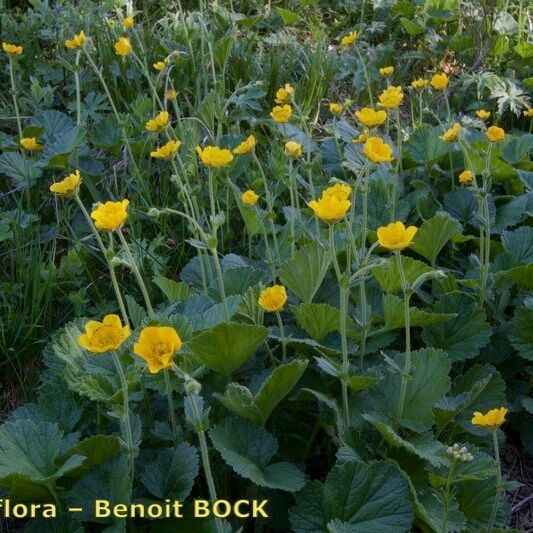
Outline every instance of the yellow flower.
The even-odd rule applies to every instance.
[[[259,198],[259,194],[258,196],[253,190],[250,189],[241,194],[241,200],[243,204],[252,206],[256,204]]]
[[[158,61],[153,64],[153,66],[156,70],[160,71],[164,70],[165,66],[166,66],[166,62],[164,61]]]
[[[227,166],[233,160],[233,156],[229,149],[222,149],[216,146],[206,146],[203,150],[200,146],[196,146],[196,150],[203,164],[209,167],[216,168]]]
[[[72,39],[67,39],[64,43],[67,48],[72,49],[80,49],[84,46],[86,41],[86,37],[84,32],[83,29],[80,33],[73,36]]]
[[[394,71],[394,67],[392,66],[387,66],[379,69],[380,74],[385,75],[383,76],[388,76],[392,75]]]
[[[295,91],[293,87],[289,84],[285,84],[285,86],[278,89],[276,93],[276,95],[275,102],[279,104],[284,104],[290,102],[291,98]]]
[[[35,137],[30,137],[28,138],[24,137],[26,138],[21,138],[19,142],[22,147],[23,148],[28,151],[41,151],[45,148],[42,144],[38,143]]]
[[[508,412],[508,409],[504,407],[499,408],[491,409],[485,415],[480,412],[474,412],[473,418],[471,419],[471,423],[474,425],[489,429],[494,429],[498,428],[505,422],[505,418]]]
[[[121,227],[128,217],[127,208],[129,204],[129,200],[125,199],[124,200],[115,202],[111,201],[108,201],[103,204],[99,204],[91,213],[91,217],[95,222],[95,226],[99,229],[107,231],[113,231]]]
[[[486,135],[489,141],[494,142],[499,142],[503,140],[505,136],[505,132],[502,128],[493,125],[488,128],[486,132]]]
[[[289,141],[285,143],[284,150],[285,155],[292,157],[297,158],[301,156],[303,152],[302,145],[294,141]]]
[[[403,100],[404,96],[401,86],[390,86],[381,93],[379,97],[379,101],[378,105],[382,107],[389,108],[395,108],[399,106]]]
[[[116,55],[125,56],[129,55],[132,51],[132,47],[130,41],[127,37],[120,37],[114,46]]]
[[[23,51],[23,47],[19,45],[10,44],[5,42],[2,42],[2,47],[5,53],[11,56],[17,55],[21,55]]]
[[[130,16],[125,17],[122,22],[122,25],[125,30],[129,30],[129,29],[133,28],[134,24],[134,17],[130,15]]]
[[[487,111],[483,109],[479,109],[481,110],[477,110],[476,113],[477,117],[482,120],[486,120],[491,117],[491,112]]]
[[[343,105],[339,103],[335,103],[331,102],[330,104],[329,102],[329,111],[334,115],[338,115],[342,114],[344,107]]]
[[[167,159],[171,159],[174,155],[179,149],[182,143],[178,140],[171,140],[162,146],[158,148],[154,151],[150,152],[150,156],[154,158]]]
[[[283,285],[275,284],[273,286],[263,289],[260,294],[258,301],[259,306],[267,312],[278,312],[282,310],[287,300],[287,295],[285,287]]]
[[[441,90],[445,89],[448,85],[449,83],[449,79],[446,73],[440,73],[433,75],[430,81],[431,86],[435,89],[437,90]]]
[[[462,184],[468,184],[472,182],[473,180],[473,175],[472,171],[468,170],[465,170],[459,174],[459,182]]]
[[[418,78],[420,79],[413,80],[411,83],[411,86],[416,89],[421,89],[425,87],[427,85],[428,81],[422,78]]]
[[[326,197],[333,196],[340,201],[348,199],[352,191],[351,186],[344,183],[338,182],[333,185],[325,189],[322,193],[322,197]]]
[[[53,183],[49,188],[50,191],[56,194],[61,195],[68,196],[72,195],[77,192],[78,189],[81,182],[81,178],[80,171],[76,170],[75,172],[70,174],[61,181]]]
[[[163,326],[150,326],[144,328],[141,332],[138,340],[134,345],[134,353],[146,362],[150,373],[154,374],[159,372],[164,369],[172,367],[174,354],[180,350],[182,346],[182,342],[177,332],[173,327]]]
[[[439,137],[442,141],[449,142],[453,142],[457,140],[460,134],[461,130],[462,129],[460,124],[456,122]]]
[[[292,114],[292,106],[286,104],[282,106],[274,106],[270,114],[274,121],[278,123],[283,123],[287,122]]]
[[[398,221],[397,222],[391,223],[386,226],[379,227],[377,230],[378,241],[381,246],[390,250],[402,250],[409,246],[415,235],[418,229],[416,226],[410,226],[406,228],[402,222]]]
[[[376,111],[371,108],[364,107],[359,111],[355,112],[355,116],[360,123],[369,128],[375,127],[384,123],[387,117],[387,112],[384,110],[380,110]]]
[[[122,344],[131,334],[129,326],[123,326],[119,316],[115,314],[110,314],[105,316],[102,322],[91,320],[85,326],[85,332],[78,339],[79,345],[90,352],[99,354],[111,351],[117,350]]]
[[[343,36],[340,42],[341,46],[348,46],[352,44],[356,41],[358,35],[356,31],[353,31]]]
[[[147,130],[153,132],[157,132],[161,131],[166,128],[169,122],[169,113],[166,111],[161,111],[157,116],[152,119],[148,120],[145,125]]]
[[[393,152],[392,148],[379,137],[369,137],[366,141],[364,146],[363,153],[368,159],[375,163],[379,163],[391,161],[393,157]]]
[[[169,100],[174,100],[177,96],[177,92],[173,89],[167,89],[165,93],[165,97]]]
[[[355,143],[365,143],[367,140],[369,136],[369,131],[370,130],[366,129],[356,137],[352,139],[352,142]]]
[[[250,136],[238,145],[233,151],[234,154],[239,155],[247,154],[253,150],[256,144],[256,140],[254,135],[250,135]]]
[[[323,193],[319,200],[313,200],[308,203],[308,205],[313,211],[316,216],[322,220],[328,222],[334,222],[343,218],[350,208],[351,202],[345,197],[343,198],[340,194],[331,192],[329,193]]]
[[[523,115],[526,117],[533,117],[533,108],[529,108],[523,111]]]

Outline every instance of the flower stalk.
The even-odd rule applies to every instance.
[[[349,363],[346,325],[347,321],[347,316],[349,293],[349,284],[348,277],[342,274],[337,258],[334,239],[334,233],[335,223],[329,224],[329,239],[330,251],[339,286],[340,310],[340,328],[342,359],[341,374],[342,398],[345,424],[348,429],[350,422],[347,379],[349,372]]]
[[[412,293],[412,289],[409,285],[406,280],[401,257],[401,253],[398,249],[395,253],[397,259],[404,299],[404,311],[405,333],[405,352],[404,365],[402,373],[397,413],[395,423],[397,428],[400,426],[403,414],[408,381],[411,370],[411,347],[410,324],[410,298]]]
[[[149,316],[153,319],[155,315],[153,309],[149,295],[145,284],[136,262],[131,252],[131,250],[121,230],[120,227],[117,231],[124,250],[128,259],[128,263],[134,275],[141,290],[143,297]]]
[[[107,264],[112,284],[119,307],[123,321],[127,325],[129,325],[128,317],[114,268],[110,261],[108,252],[97,229],[94,224],[78,193],[75,193],[74,198],[88,223]],[[109,252],[113,253],[113,248],[112,237],[110,243],[110,248]]]
[[[492,433],[494,452],[494,456],[496,464],[496,493],[491,513],[488,524],[487,531],[488,533],[492,533],[499,505],[501,494],[503,481],[502,477],[500,456],[499,451],[499,447],[497,433],[497,428],[493,428],[491,432]]]
[[[11,87],[11,91],[14,108],[16,117],[19,139],[22,139],[23,135],[20,114],[18,104],[17,94],[17,90],[14,72],[14,68],[12,56],[8,54],[8,63],[10,79]]]

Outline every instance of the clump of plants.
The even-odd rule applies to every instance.
[[[43,365],[34,399],[7,414],[0,430],[0,491],[10,502],[53,503],[59,514],[53,520],[37,517],[27,523],[28,530],[187,531],[294,531],[298,532],[505,531],[512,521],[507,495],[520,488],[502,469],[501,450],[507,437],[531,453],[532,270],[533,236],[530,219],[533,138],[529,57],[533,46],[525,38],[523,7],[498,13],[483,42],[489,47],[481,61],[475,55],[474,5],[428,2],[423,12],[411,1],[375,9],[363,1],[355,14],[335,5],[316,8],[339,17],[339,28],[311,17],[309,29],[294,5],[171,6],[161,12],[125,4],[114,9],[80,3],[81,20],[68,3],[59,3],[57,18],[48,6],[38,5],[23,18],[7,15],[3,59],[11,92],[2,104],[12,119],[1,139],[0,171],[8,180],[10,212],[0,215],[0,239],[18,249],[33,224],[32,242],[46,252],[46,315],[57,321],[31,355]],[[96,500],[127,505],[183,501],[183,517],[95,516]],[[265,514],[216,513],[199,519],[191,509],[198,500],[265,500]],[[5,273],[7,286],[24,260],[19,253]],[[17,294],[4,298],[12,317]],[[60,299],[63,310],[54,309],[52,293]],[[16,359],[12,343],[5,361]]]

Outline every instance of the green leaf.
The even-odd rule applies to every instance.
[[[378,378],[374,376],[370,375],[348,375],[346,379],[347,384],[350,391],[354,392],[358,392],[369,388],[374,386],[378,382]]]
[[[527,216],[527,207],[528,199],[527,195],[521,195],[523,196],[512,197],[506,201],[504,198],[496,207],[496,211],[494,223],[491,227],[491,231],[496,232],[500,232],[508,227],[514,226],[520,223],[525,216]]]
[[[452,476],[450,479],[451,483],[459,483],[467,481],[481,480],[490,478],[496,476],[497,467],[494,458],[487,454],[479,451],[476,447],[470,444],[464,444],[475,459],[471,461],[456,461]],[[449,469],[451,461],[448,461],[447,466],[440,467],[431,474],[430,479],[432,486],[437,487],[445,487],[450,473]]]
[[[292,25],[300,21],[301,17],[296,13],[292,11],[278,7],[276,7],[276,10],[278,14],[282,19],[285,25]]]
[[[464,516],[459,509],[458,503],[454,495],[451,494],[445,507],[441,494],[433,491],[428,491],[418,496],[419,503],[423,508],[427,520],[434,531],[452,533],[465,530],[466,520]],[[446,528],[443,519],[446,515]]]
[[[95,522],[94,511],[94,504],[96,499],[103,499],[109,501],[111,506],[121,503],[122,504],[130,500],[130,480],[129,473],[131,462],[127,454],[120,454],[104,465],[94,467],[89,474],[83,477],[73,485],[71,489],[65,494],[69,506],[83,508],[82,512],[76,513],[76,517],[81,520],[89,522]],[[107,519],[95,519],[99,522],[101,521],[108,522],[113,520]]]
[[[232,184],[232,189],[237,207],[238,207],[240,214],[245,224],[248,235],[253,236],[261,232],[263,228],[263,222],[261,219],[255,206],[244,205],[241,199],[242,191],[234,184]]]
[[[523,226],[512,232],[504,231],[501,237],[502,244],[505,250],[506,251],[513,256],[517,263],[529,264],[533,262],[533,227]]]
[[[523,358],[529,361],[533,361],[533,307],[517,307],[516,309],[513,321],[513,328],[509,335],[509,339],[514,347]]]
[[[451,362],[444,351],[429,348],[416,351],[411,354],[411,367],[410,378],[407,382],[403,414],[400,422],[403,426],[418,432],[424,432],[434,423],[433,408],[446,394],[450,386],[449,372],[451,367]],[[392,426],[397,416],[399,396],[402,378],[399,372],[389,371],[377,385],[367,393],[368,403],[368,412],[378,419]],[[396,363],[401,369],[404,365],[403,361],[404,353],[397,357]]]
[[[0,487],[9,489],[12,485],[22,482],[29,482],[39,484],[48,484],[80,466],[85,457],[74,454],[66,459],[60,467],[56,466],[56,461],[61,453],[63,437],[56,424],[45,422],[39,422],[29,419],[21,419],[6,423],[0,429]]]
[[[271,278],[265,271],[251,266],[245,266],[243,267],[233,267],[224,269],[223,274],[224,287],[226,296],[237,295],[242,295],[250,288],[261,283],[264,285],[269,283]],[[208,289],[208,293],[211,298],[217,301],[222,301],[222,292],[220,289],[220,284],[217,277],[211,283]]]
[[[401,16],[400,22],[410,36],[415,36],[419,35],[425,32],[424,26],[414,22],[410,19]]]
[[[435,412],[438,425],[441,429],[452,421],[471,433],[479,432],[470,422],[474,411],[485,412],[495,407],[505,405],[506,401],[505,394],[505,383],[499,373],[491,365],[477,365],[472,367],[462,376],[455,378],[450,392],[450,396],[439,403]]]
[[[82,332],[82,325],[86,320],[77,320],[66,325],[63,331],[52,344],[53,354],[66,364],[64,378],[71,390],[94,401],[102,402],[117,415],[122,416],[124,403],[122,394],[121,381],[110,353],[102,354],[97,357],[88,353],[79,346],[78,339]],[[128,388],[132,391],[138,384],[140,368],[129,364],[125,366],[125,375]]]
[[[333,331],[338,331],[340,323],[340,313],[338,309],[330,305],[323,303],[319,304],[315,303],[304,303],[291,308],[299,324],[311,338],[319,342],[327,335]]]
[[[516,45],[514,48],[518,55],[523,59],[528,59],[533,58],[533,44],[529,42],[525,41],[523,41]]]
[[[74,455],[83,456],[83,463],[77,468],[68,473],[66,477],[73,478],[79,478],[88,473],[92,467],[106,462],[117,453],[120,451],[120,442],[118,437],[113,435],[97,435],[87,438],[77,443],[56,461],[62,463]]]
[[[205,365],[212,370],[228,376],[232,374],[235,370],[245,362],[264,341],[267,335],[267,329],[262,326],[225,322],[199,334],[188,343],[188,347],[195,362]]]
[[[0,156],[0,174],[4,174],[13,180],[15,185],[27,187],[35,184],[38,178],[40,178],[42,174],[42,169],[32,161],[24,157],[17,152],[6,152]]]
[[[440,442],[435,440],[430,432],[426,433],[412,435],[408,437],[403,438],[390,426],[378,420],[374,417],[370,415],[364,415],[362,416],[377,429],[388,444],[394,447],[401,448],[412,454],[417,456],[431,464],[433,466],[437,467],[448,463],[446,453],[446,446]]]
[[[335,466],[327,477],[324,484],[314,481],[310,483],[295,496],[296,506],[290,510],[290,519],[295,533],[322,533],[328,531],[334,531],[374,533],[403,533],[410,530],[413,517],[412,505],[409,500],[409,488],[407,482],[394,462],[387,460],[368,464],[360,463],[345,463]]]
[[[305,245],[296,252],[293,259],[282,265],[279,271],[279,277],[282,283],[304,301],[307,303],[311,302],[323,281],[331,261],[329,252],[317,243],[313,242]]]
[[[473,299],[463,294],[455,292],[443,295],[433,307],[433,311],[439,313],[454,312],[457,316],[449,321],[442,323],[423,327],[422,338],[426,345],[445,350],[453,361],[461,361],[478,356],[481,349],[488,344],[492,331],[486,320],[486,312],[478,306]]]
[[[512,138],[504,147],[502,151],[502,155],[507,162],[514,165],[518,163],[533,150],[533,134],[529,133],[524,133],[517,137]]]
[[[264,426],[273,410],[293,388],[307,367],[308,361],[304,360],[294,360],[289,363],[276,367],[263,383],[254,397],[248,388],[235,383],[230,384],[226,390],[224,396],[215,395],[223,405],[240,416],[247,418],[258,426]]]
[[[437,127],[431,128],[421,128],[416,130],[410,138],[407,150],[409,154],[415,162],[421,165],[425,165],[434,164],[448,154],[448,146],[439,139],[441,132],[441,128]]]
[[[182,282],[178,282],[174,280],[167,278],[161,275],[156,275],[153,279],[154,284],[157,285],[167,299],[171,303],[177,303],[187,299],[189,291],[189,287],[186,283]]]
[[[460,510],[467,520],[466,531],[483,531],[487,524],[487,518],[490,517],[496,495],[496,483],[485,481],[472,481],[458,484],[456,490],[456,495]],[[509,523],[510,513],[509,503],[505,497],[501,497],[499,501],[498,509],[495,522],[495,526],[505,526]]]
[[[430,219],[425,221],[420,227],[415,236],[410,248],[427,259],[433,267],[439,253],[448,241],[461,232],[462,228],[459,222],[446,213],[439,212]]]
[[[272,459],[278,450],[277,440],[263,428],[256,428],[249,422],[242,421],[238,419],[231,419],[210,430],[209,435],[214,446],[228,464],[241,476],[250,480],[259,486],[293,492],[300,490],[304,484],[304,474],[292,464],[285,462],[271,463]]]
[[[255,401],[259,408],[265,422],[268,418],[274,409],[280,402],[293,388],[300,378],[307,367],[309,361],[296,359],[288,363],[277,367],[264,382],[255,397]]]
[[[506,271],[500,271],[496,276],[502,275],[508,277],[512,282],[516,283],[519,287],[530,290],[533,289],[533,263],[528,265],[521,265],[517,267],[510,269]]]
[[[182,442],[173,448],[159,452],[155,460],[147,464],[142,473],[141,478],[141,482],[151,494],[157,498],[162,500],[166,499],[181,500],[185,499],[191,492],[195,479],[198,475],[199,467],[198,455],[196,449],[187,443]]]
[[[401,279],[396,258],[391,257],[382,265],[376,268],[372,269],[372,273],[376,278],[385,292],[395,293],[401,291]],[[406,281],[411,284],[421,275],[430,272],[431,268],[423,262],[402,254],[401,259]]]
[[[405,326],[404,300],[392,294],[386,294],[383,301],[384,321],[385,323],[383,329],[387,330],[400,328]],[[410,307],[410,323],[411,327],[428,325],[448,321],[454,318],[455,314],[437,313],[429,313],[418,308]]]

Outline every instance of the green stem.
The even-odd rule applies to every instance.
[[[12,97],[16,118],[19,136],[19,140],[22,139],[23,135],[20,115],[18,105],[16,85],[14,73],[13,62],[12,57],[8,55],[9,67],[9,71],[11,86]]]
[[[78,194],[75,194],[74,197],[90,227],[94,236],[107,264],[110,276],[123,321],[125,325],[129,325],[128,317],[122,296],[114,269],[108,257],[108,253],[99,233]]]
[[[75,80],[76,94],[76,109],[77,115],[76,113],[77,120],[76,122],[79,127],[81,124],[81,94],[79,76],[79,67],[81,55],[81,50],[78,50],[76,55],[74,76]]]
[[[268,217],[269,221],[275,249],[278,262],[279,262],[281,257],[274,223],[274,204],[273,200],[268,184],[265,172],[254,150],[253,155],[254,161],[259,170],[262,180],[265,191],[265,196],[267,204],[268,210]]]
[[[219,281],[221,297],[223,305],[225,316],[226,321],[229,321],[230,319],[229,311],[227,305],[223,274],[222,271],[218,254],[216,247],[211,249],[210,250],[214,260],[217,276]]]
[[[276,311],[276,316],[279,328],[282,341],[282,351],[283,359],[287,358],[286,357],[286,341],[285,332],[283,324],[280,313]]]
[[[442,533],[448,533],[448,517],[449,507],[450,493],[451,481],[453,477],[453,472],[454,474],[456,464],[456,460],[452,458],[452,464],[451,464],[445,487],[444,496],[444,501],[442,521],[443,526],[442,529]]]
[[[166,393],[167,397],[170,418],[173,437],[174,443],[176,446],[179,442],[179,435],[178,431],[175,411],[173,399],[172,390],[170,379],[170,375],[168,369],[164,369],[163,373],[164,373]]]
[[[348,394],[347,379],[349,371],[349,365],[346,327],[347,317],[347,312],[349,293],[349,283],[345,276],[343,277],[337,260],[334,239],[334,224],[329,224],[329,237],[330,251],[339,286],[340,312],[340,330],[342,357],[341,380],[344,418],[347,429],[350,423],[350,418],[348,398]]]
[[[368,95],[370,103],[370,107],[374,107],[372,94],[370,82],[367,71],[365,62],[360,53],[357,45],[355,45],[354,48],[362,66],[363,72],[364,77],[367,88]]]
[[[154,313],[146,286],[136,263],[135,259],[134,259],[129,246],[121,230],[120,227],[117,231],[120,240],[122,244],[130,265],[130,267],[134,275],[141,290],[145,303],[150,318],[154,318]]]
[[[111,351],[112,358],[120,380],[123,398],[123,409],[124,431],[123,438],[127,448],[127,452],[130,457],[130,477],[129,481],[130,485],[130,489],[129,493],[131,496],[131,489],[133,484],[134,468],[133,434],[129,406],[129,395],[127,382],[122,364],[116,351]]]
[[[451,177],[451,189],[455,191],[455,180],[454,175],[453,156],[452,150],[451,143],[448,148],[449,156],[450,169]]]
[[[136,163],[130,143],[128,135],[125,129],[123,121],[119,114],[106,82],[101,72],[86,49],[84,47],[83,50],[91,67],[97,76],[101,83],[113,112],[121,130],[123,140],[129,155],[134,170],[138,179],[142,181],[140,171]]]
[[[502,481],[501,464],[500,460],[498,440],[497,435],[497,429],[492,430],[494,451],[494,455],[497,469],[496,474],[496,482],[497,484],[495,497],[488,525],[487,532],[490,533],[493,531],[494,524],[496,517],[498,509],[500,498],[502,486]]]
[[[397,250],[396,254],[404,298],[404,312],[405,330],[406,344],[404,364],[402,375],[397,414],[396,419],[396,427],[399,428],[402,418],[408,381],[411,368],[411,349],[410,326],[410,309],[409,305],[410,301],[410,287],[408,287],[401,259],[401,252]]]
[[[195,428],[199,440],[203,469],[208,487],[209,495],[211,502],[215,502],[218,498],[210,464],[208,449],[204,430],[199,428]],[[189,393],[189,403],[193,412],[193,415],[196,421],[199,421],[201,417],[193,397]],[[218,533],[223,533],[224,530],[220,519],[216,519],[216,527]]]
[[[367,165],[363,187],[361,192],[362,196],[362,228],[361,245],[360,258],[364,258],[366,250],[366,244],[368,229],[368,194],[370,167]],[[366,292],[366,288],[365,277],[363,276],[360,282],[360,294],[361,316],[362,325],[360,347],[360,359],[359,359],[361,370],[363,367],[363,361],[366,348],[367,326],[367,315]]]

